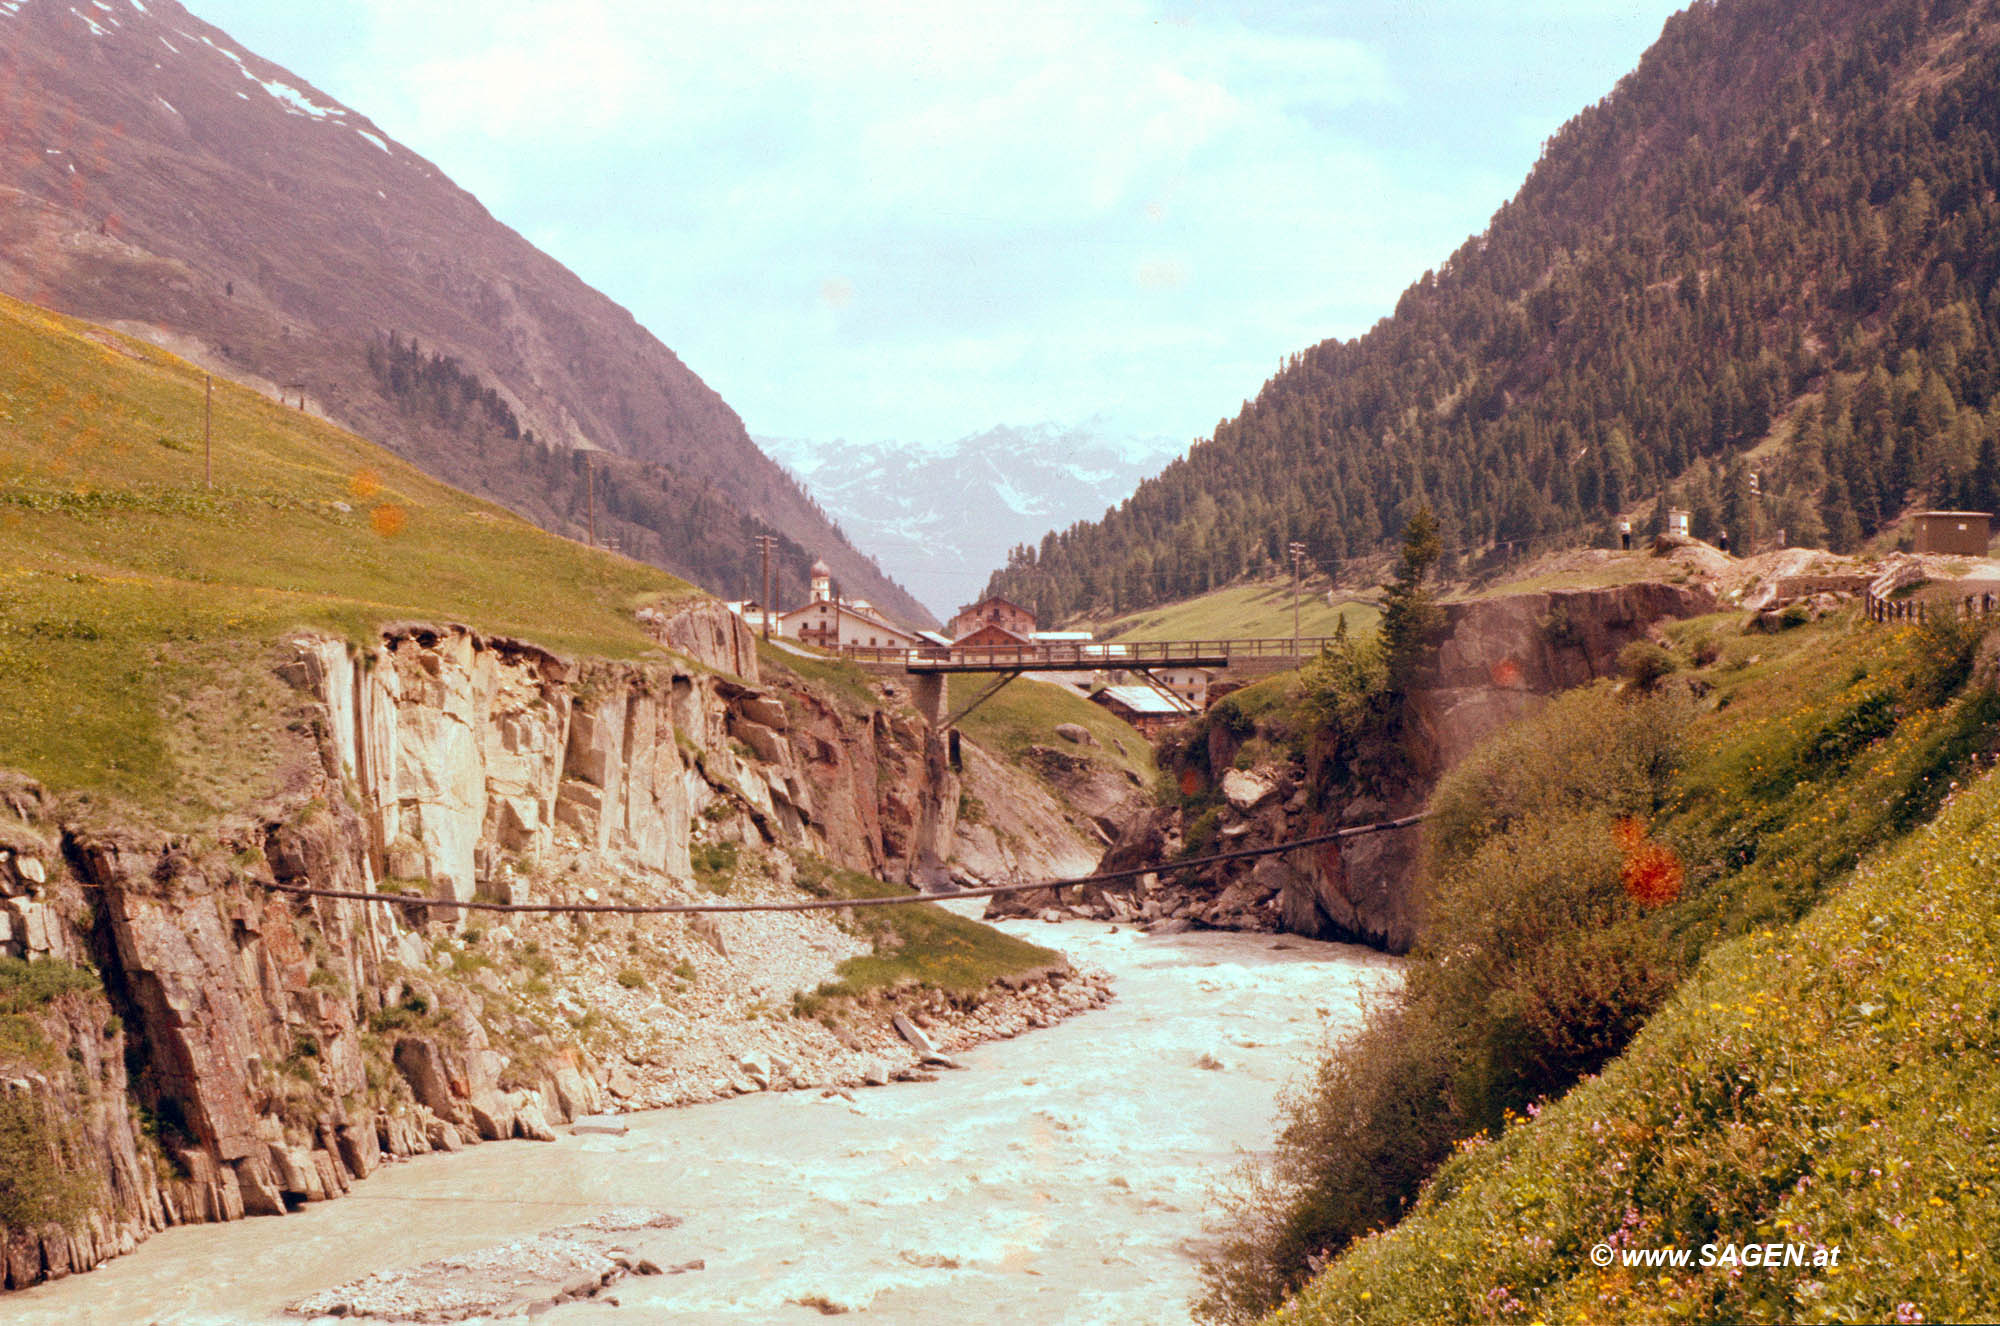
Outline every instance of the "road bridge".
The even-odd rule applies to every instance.
[[[983,672],[1140,670],[1171,667],[1238,668],[1250,664],[1294,666],[1319,655],[1335,638],[1329,636],[1161,641],[1030,642],[1015,646],[884,648],[848,647],[841,655],[864,664],[921,675]]]
[[[1280,637],[1162,641],[1034,641],[1002,646],[887,648],[847,647],[840,654],[876,672],[899,672],[912,677],[917,707],[938,732],[949,729],[1015,678],[1029,672],[1131,672],[1165,695],[1174,693],[1153,674],[1159,669],[1188,668],[1245,671],[1275,671],[1302,665],[1334,642],[1334,637]],[[998,680],[957,712],[947,712],[946,679],[954,674],[998,674]]]

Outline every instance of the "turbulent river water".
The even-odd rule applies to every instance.
[[[1193,1255],[1218,1181],[1271,1138],[1277,1093],[1309,1071],[1323,1042],[1357,1026],[1365,1001],[1395,987],[1398,961],[1363,949],[1269,936],[1197,932],[1160,937],[1088,923],[1008,922],[1003,927],[1114,974],[1117,998],[1109,1008],[960,1056],[967,1069],[926,1082],[856,1092],[855,1102],[798,1091],[630,1116],[628,1135],[485,1145],[460,1155],[426,1157],[380,1171],[346,1198],[278,1218],[170,1230],[96,1272],[0,1299],[0,1321],[79,1323],[288,1321],[285,1304],[367,1273],[464,1253],[585,1219],[611,1207],[652,1206],[684,1217],[679,1227],[647,1235],[641,1250],[666,1266],[702,1259],[704,1270],[620,1281],[617,1306],[564,1305],[541,1319],[560,1324],[814,1320],[813,1299],[885,1322],[1185,1322],[1196,1279]]]

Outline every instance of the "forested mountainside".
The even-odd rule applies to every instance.
[[[782,583],[800,594],[811,558],[824,555],[846,587],[917,623],[930,615],[851,546],[804,491],[753,445],[736,413],[630,314],[491,216],[479,202],[360,113],[237,43],[172,0],[70,6],[54,0],[0,3],[0,291],[141,334],[229,376],[286,396],[393,449],[433,473],[503,502],[550,529],[580,538],[589,515],[584,453],[597,452],[609,489],[597,492],[599,536],[726,595],[757,584],[755,533],[788,536]],[[516,420],[513,440],[488,415],[419,418],[370,371],[368,352],[392,332],[444,357]]]
[[[1703,0],[1670,21],[1635,71],[1553,137],[1524,186],[1481,233],[1405,290],[1394,313],[1355,341],[1328,340],[1292,358],[1237,415],[1098,523],[1082,523],[1015,550],[988,586],[1052,618],[1186,597],[1278,561],[1293,538],[1324,568],[1385,548],[1409,510],[1428,502],[1455,548],[1607,536],[1617,514],[1660,515],[1669,499],[1692,507],[1698,535],[1785,531],[1790,542],[1850,547],[1915,503],[1991,507],[2000,497],[1993,400],[2000,387],[2000,148],[2000,7],[1990,0]]]

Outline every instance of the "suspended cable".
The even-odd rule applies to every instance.
[[[943,892],[849,899],[817,899],[787,902],[633,904],[609,903],[505,903],[474,900],[460,901],[402,894],[324,889],[259,880],[254,882],[269,890],[298,896],[401,905],[514,913],[641,915],[712,913],[793,912],[858,907],[889,906],[1000,896],[1016,893],[1077,887],[1284,853],[1352,837],[1409,828],[1429,817],[1419,814],[1297,838],[1275,844],[1078,877],[1036,883],[989,886]]]

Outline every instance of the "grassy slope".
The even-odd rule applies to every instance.
[[[874,952],[842,961],[836,979],[793,1001],[797,1010],[810,1016],[834,1000],[862,998],[912,985],[934,988],[960,998],[976,996],[1001,978],[1065,965],[1061,954],[1013,937],[934,904],[856,909],[848,913],[846,925],[873,940]],[[892,896],[917,890],[887,884],[864,875],[809,861],[802,864],[799,879],[802,888],[822,898],[852,898]]]
[[[650,646],[631,616],[638,602],[696,592],[659,570],[549,536],[492,505],[440,484],[366,441],[222,381],[214,385],[215,488],[203,488],[202,373],[166,352],[0,297],[0,714],[0,767],[19,768],[55,786],[109,793],[159,811],[174,805],[210,813],[231,785],[222,779],[192,805],[167,710],[219,683],[225,692],[210,714],[255,710],[271,697],[233,694],[245,684],[226,665],[299,626],[360,637],[394,619],[455,620],[563,650],[631,658]]]
[[[973,712],[958,726],[977,743],[1003,759],[1018,761],[1031,745],[1058,746],[1070,753],[1132,772],[1149,788],[1155,776],[1152,745],[1136,730],[1104,708],[1060,686],[1016,678]],[[949,684],[953,709],[967,703],[995,679],[975,674],[953,678]],[[1075,723],[1088,729],[1100,744],[1096,747],[1070,746],[1059,739],[1053,729],[1061,723]]]
[[[1094,625],[1099,638],[1171,639],[1270,638],[1289,637],[1293,630],[1291,583],[1287,580],[1231,586],[1180,602],[1114,618]],[[1379,620],[1379,612],[1372,603],[1346,599],[1329,608],[1323,590],[1307,589],[1301,594],[1299,623],[1302,636],[1332,635],[1342,613],[1346,615],[1350,632],[1372,630]]]
[[[1601,556],[1586,552],[1588,560],[1572,555],[1557,554],[1535,560],[1528,566],[1506,568],[1502,578],[1490,584],[1473,584],[1454,589],[1446,598],[1480,599],[1549,591],[1603,588],[1645,580],[1662,580],[1686,584],[1692,579],[1686,568],[1657,558],[1649,551],[1624,552],[1605,550]]]
[[[1717,618],[1677,628],[1685,639],[1709,634],[1725,651],[1703,677],[1718,689],[1658,830],[1690,860],[1690,892],[1675,918],[1691,941],[1726,935],[1622,1057],[1532,1119],[1514,1119],[1495,1141],[1470,1143],[1435,1176],[1415,1214],[1342,1255],[1280,1318],[1302,1321],[1890,1320],[1903,1304],[1933,1320],[1979,1319],[2000,1306],[2000,1280],[1984,1250],[2000,1242],[1992,1191],[1999,1185],[2000,993],[1993,980],[2000,915],[1989,880],[2000,851],[2000,779],[1980,778],[1926,826],[1931,811],[1955,790],[1948,773],[1988,732],[1992,703],[1975,696],[1915,710],[1884,732],[1874,696],[1923,665],[1912,636],[1846,620],[1776,638],[1720,635],[1735,624]],[[1599,1270],[1586,1259],[1593,1244],[1620,1232],[1634,1248],[1790,1239],[1843,1248],[1840,1270]]]

